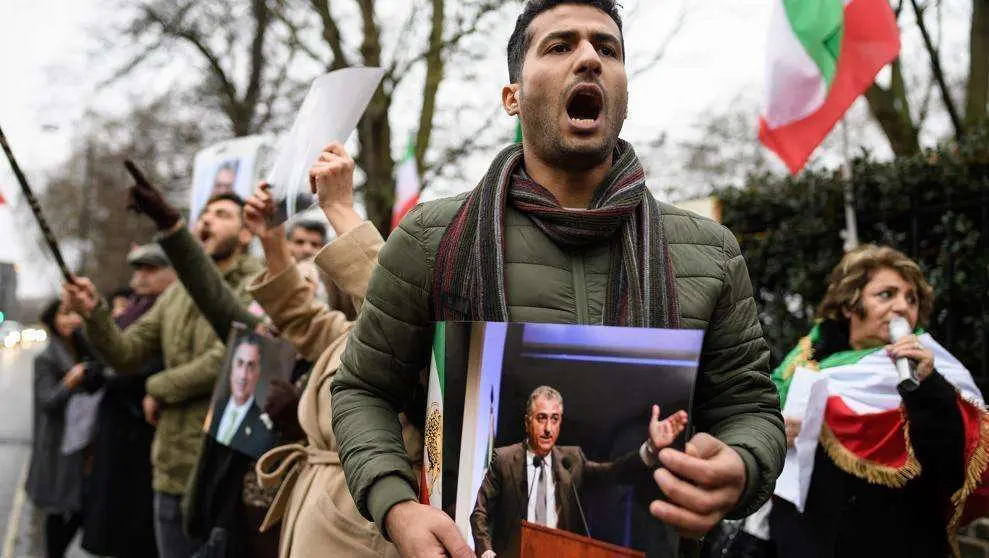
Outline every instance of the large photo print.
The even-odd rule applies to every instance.
[[[206,430],[211,437],[221,444],[252,457],[257,458],[273,447],[276,441],[273,422],[264,411],[271,382],[276,379],[289,380],[294,360],[294,349],[286,342],[266,337],[238,325],[232,329],[227,345],[227,354],[224,366],[215,388],[211,408],[206,420]]]
[[[648,502],[663,497],[652,477],[658,450],[667,447],[682,449],[691,429],[689,420],[703,331],[618,328],[601,326],[447,322],[438,325],[431,362],[421,499],[451,516],[478,556],[517,556],[523,526],[544,530],[552,536],[565,533],[579,544],[611,545],[620,556],[623,549],[635,552],[627,555],[665,556],[675,536],[648,513]]]

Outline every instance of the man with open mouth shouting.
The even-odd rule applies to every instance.
[[[333,424],[349,486],[361,513],[373,520],[405,556],[473,555],[451,519],[439,510],[417,503],[417,480],[405,456],[397,413],[410,405],[430,356],[434,321],[449,320],[576,323],[637,327],[706,329],[693,410],[695,433],[683,453],[669,447],[661,451],[654,479],[667,498],[650,503],[651,514],[689,539],[699,538],[723,517],[741,517],[757,509],[770,495],[783,463],[786,440],[775,391],[768,375],[769,351],[762,337],[746,267],[733,234],[716,223],[654,200],[646,186],[644,172],[631,145],[618,138],[627,114],[627,77],[621,19],[613,0],[528,0],[508,44],[509,84],[501,91],[504,110],[522,121],[523,141],[500,152],[477,187],[467,194],[420,205],[407,216],[386,243],[333,387]],[[674,554],[680,541],[672,536],[660,555]]]

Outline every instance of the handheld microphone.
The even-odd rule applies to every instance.
[[[575,501],[576,501],[583,525],[585,529],[585,535],[590,538],[591,536],[584,512],[582,508],[581,501],[576,489],[575,485],[572,481],[570,485]],[[572,478],[572,461],[568,456],[562,459],[561,465],[571,474],[571,480]]]
[[[895,360],[895,365],[899,379],[899,386],[905,389],[910,390],[919,386],[919,382],[915,373],[915,366],[906,358],[900,358]],[[890,337],[893,343],[912,333],[910,326],[906,319],[901,316],[897,316],[890,320],[889,327]]]

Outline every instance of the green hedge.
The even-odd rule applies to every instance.
[[[918,260],[935,289],[935,314],[930,327],[933,335],[969,367],[984,392],[989,388],[989,248],[989,135],[983,132],[961,144],[948,145],[913,157],[880,164],[863,156],[852,163],[860,241],[892,245]],[[843,184],[838,171],[805,171],[796,178],[764,175],[750,177],[745,188],[717,188],[714,193],[723,201],[723,221],[738,237],[756,290],[764,331],[773,351],[774,363],[778,363],[787,350],[809,330],[816,305],[824,295],[828,274],[844,253],[839,231],[844,228]]]

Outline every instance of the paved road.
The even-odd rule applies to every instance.
[[[41,540],[40,518],[24,496],[22,486],[23,475],[30,454],[32,399],[33,358],[42,348],[37,347],[12,351],[0,350],[0,537],[0,558],[40,558],[44,555]],[[89,555],[78,549],[78,538],[67,556],[71,558],[83,558]]]

